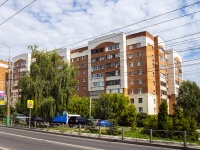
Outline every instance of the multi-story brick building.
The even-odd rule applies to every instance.
[[[157,114],[161,103],[162,99],[166,99],[168,101],[169,109],[169,113],[173,114],[173,106],[176,102],[177,90],[182,80],[182,69],[181,64],[182,60],[180,55],[175,50],[166,50],[164,42],[161,38],[157,36],[155,37],[147,32],[141,32],[135,34],[127,35],[123,33],[113,34],[108,35],[96,38],[93,40],[88,42],[88,46],[79,48],[73,50],[65,49],[61,49],[57,50],[62,59],[70,61],[71,65],[78,67],[77,76],[78,82],[76,86],[77,94],[81,96],[87,96],[93,99],[98,99],[98,95],[103,92],[110,93],[122,93],[130,98],[131,103],[135,105],[139,112],[145,112],[149,114]],[[24,54],[13,58],[13,98],[20,95],[20,91],[16,89],[17,82],[22,75],[22,71],[29,70],[31,61],[26,61],[31,59],[31,54]]]
[[[8,79],[8,62],[1,60],[0,61],[0,100],[1,100],[5,99],[6,93],[7,89],[6,91]]]
[[[112,93],[122,93],[130,97],[131,103],[134,103],[139,112],[145,112],[149,114],[158,114],[159,106],[164,98],[168,101],[169,109],[169,114],[173,113],[173,105],[176,101],[177,90],[182,80],[181,56],[173,50],[166,50],[164,42],[159,36],[154,37],[147,32],[141,32],[136,34],[126,35],[123,33],[107,35],[107,36],[100,37],[88,42],[88,46],[76,49],[71,51],[71,64],[79,67],[78,68],[77,77],[79,82],[76,87],[77,91],[80,96],[88,96],[94,99],[98,99],[98,95],[103,92]]]
[[[25,53],[27,54],[22,54],[17,56],[13,58],[12,59],[12,81],[11,98],[11,104],[14,105],[15,105],[17,101],[21,95],[21,91],[18,86],[18,83],[21,77],[25,75],[25,71],[26,72],[30,70],[31,58],[31,54],[29,54]]]

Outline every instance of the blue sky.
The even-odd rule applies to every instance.
[[[136,24],[135,23],[176,9],[199,1],[195,0],[169,0],[165,1],[159,0],[108,0],[60,0],[52,1],[38,0],[7,22],[0,26],[0,42],[7,44],[11,49],[11,56],[13,57],[23,53],[31,52],[26,48],[30,45],[36,44],[42,49],[46,49],[50,50],[61,47],[95,36],[129,25],[130,26],[114,31],[116,32],[133,33],[146,30],[155,36],[159,36],[166,41],[166,49],[175,48],[183,58],[184,79],[189,79],[195,81],[200,85],[200,82],[198,70],[200,69],[199,65],[200,51],[198,47],[200,39],[200,20],[200,3],[150,20]],[[33,0],[8,0],[0,9],[0,24],[14,14]],[[0,44],[1,54],[0,59],[7,60],[8,54],[8,49]],[[71,45],[69,48],[75,48],[79,46],[85,45],[87,41],[80,43]],[[178,38],[183,36],[194,34],[196,35],[178,39]],[[0,0],[0,6],[4,1],[6,0]],[[161,22],[166,22],[161,24],[155,25]],[[180,16],[187,15],[185,18]],[[176,40],[169,41],[174,38]],[[179,19],[172,19],[180,17]],[[196,65],[189,65],[191,64],[198,64]],[[194,15],[188,15],[192,13]],[[171,21],[165,21],[171,19]]]

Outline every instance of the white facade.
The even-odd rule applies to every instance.
[[[175,58],[178,58],[182,64],[182,58],[176,51],[172,49],[173,50],[167,50],[168,67],[167,69],[168,69],[168,93],[171,94],[176,94],[176,95],[178,94],[176,89],[179,88],[179,84],[178,86],[175,82],[176,75],[175,77],[175,67],[176,69],[175,64],[176,64],[175,62]]]

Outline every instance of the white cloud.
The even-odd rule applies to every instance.
[[[150,1],[146,0],[69,0],[63,0],[49,1],[41,0],[35,2],[27,8],[11,19],[4,24],[0,26],[0,42],[7,44],[11,49],[11,55],[12,57],[20,54],[29,52],[26,46],[36,44],[41,48],[50,50],[68,45],[75,42],[94,36],[131,24],[147,19],[152,17],[196,2],[196,0],[189,0],[185,1],[175,0],[169,0],[165,1],[153,0]],[[137,24],[122,29],[117,32],[133,33],[146,30],[155,36],[158,35],[166,41],[187,35],[200,32],[199,25],[200,27],[200,17],[199,13],[196,13],[191,16],[184,17],[157,25],[153,25],[160,22],[175,18],[188,13],[199,11],[200,5],[196,5],[188,7],[184,9]],[[1,23],[32,1],[32,0],[10,0],[0,8],[0,23]],[[178,52],[188,48],[186,47],[199,47],[200,34],[196,34],[195,36],[190,36],[172,41],[166,42],[166,47],[171,48],[175,48]],[[191,75],[185,75],[183,79],[190,79],[196,81],[200,86],[200,82],[198,79],[198,74],[196,70],[200,69],[199,65],[190,66],[184,67],[184,71],[190,71]],[[200,53],[198,49],[197,50],[189,51],[179,52],[183,58],[183,61],[190,60],[200,57]],[[7,60],[8,56],[8,49],[0,44],[1,56],[0,54],[0,59]],[[191,39],[190,42],[183,41],[181,44],[176,42],[187,39]],[[195,60],[189,63],[199,63],[200,60]],[[145,29],[140,29],[151,24],[152,26]],[[196,21],[195,23],[184,25],[185,24]],[[173,27],[174,29],[162,31]],[[176,27],[182,25],[184,26],[178,28]],[[78,46],[77,44],[72,46],[74,47]],[[169,44],[174,43],[173,46]],[[82,45],[87,42],[83,42]]]

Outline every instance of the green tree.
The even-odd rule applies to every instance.
[[[61,58],[56,51],[49,52],[45,51],[39,51],[37,46],[28,46],[32,51],[32,62],[30,68],[30,72],[27,72],[25,76],[21,78],[19,82],[19,86],[21,89],[21,98],[20,102],[17,106],[24,111],[27,110],[27,100],[30,99],[34,100],[34,104],[33,115],[38,115],[47,119],[51,120],[56,114],[66,110],[69,100],[73,96],[75,92],[75,84],[77,83],[76,76],[76,68],[71,66],[70,66],[68,62],[63,62]]]
[[[183,113],[180,107],[179,106],[175,106],[174,110],[173,121],[173,130],[178,131],[186,131],[195,132],[197,128],[196,126],[196,122],[193,118],[191,119],[188,117],[184,117]]]
[[[172,119],[169,117],[168,112],[168,107],[167,102],[166,100],[162,100],[162,102],[160,106],[159,106],[158,121],[158,129],[161,130],[170,130],[172,127]]]
[[[95,117],[102,119],[116,119],[120,126],[121,125],[125,123],[126,123],[126,125],[131,124],[134,122],[135,124],[136,114],[136,110],[134,105],[130,105],[130,101],[128,97],[124,96],[123,94],[111,93],[110,94],[106,93],[101,93],[103,94],[99,95],[99,99],[96,101],[95,106],[95,112],[96,116]]]
[[[144,128],[145,129],[154,129],[154,130],[158,129],[158,116],[156,115],[150,115],[146,120],[146,122]]]
[[[177,105],[181,107],[183,110],[183,112],[184,116],[188,117],[193,118],[196,120],[198,120],[198,116],[200,113],[200,89],[195,82],[192,82],[188,80],[187,81],[183,81],[179,89],[177,100]]]
[[[89,117],[89,111],[90,99],[86,97],[73,96],[70,100],[67,108],[68,113],[74,114],[78,114],[85,117]]]
[[[136,124],[137,122],[137,127],[144,127],[146,122],[146,119],[150,116],[146,113],[140,112],[137,114]]]

